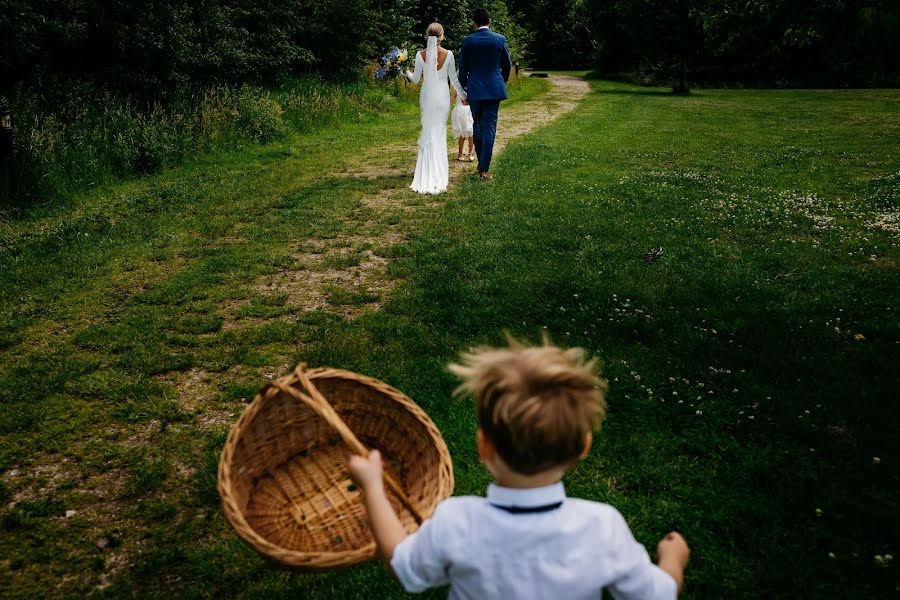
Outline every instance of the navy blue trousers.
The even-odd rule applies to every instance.
[[[470,105],[474,123],[473,133],[475,150],[478,158],[478,172],[488,172],[490,167],[496,134],[500,100],[471,100]]]

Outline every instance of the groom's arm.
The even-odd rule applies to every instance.
[[[503,50],[501,53],[501,68],[504,81],[508,81],[511,71],[511,65],[512,67],[510,52],[505,38],[503,38]]]

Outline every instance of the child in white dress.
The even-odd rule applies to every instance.
[[[457,102],[451,114],[451,128],[453,135],[458,138],[458,156],[456,160],[462,162],[472,162],[474,158],[473,126],[474,122],[470,107],[462,103],[457,97],[456,90],[451,88],[451,103]],[[468,151],[465,155],[463,151],[466,140],[468,143]]]

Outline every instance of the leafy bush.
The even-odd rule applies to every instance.
[[[237,111],[239,115],[238,126],[245,135],[256,142],[266,142],[276,138],[284,132],[283,111],[281,104],[269,92],[245,85],[239,89],[237,96]]]
[[[503,0],[419,0],[413,8],[415,15],[410,48],[422,47],[424,43],[424,33],[428,25],[435,20],[441,23],[445,29],[445,47],[454,50],[458,49],[463,38],[472,31],[472,18],[476,9],[485,8],[490,12],[492,20],[491,28],[506,37],[514,61],[527,61],[529,43],[532,38],[532,34],[521,25],[522,17],[518,12],[509,10],[513,3]]]
[[[122,89],[144,98],[169,97],[185,85],[276,81],[288,74],[312,70],[328,73],[345,73],[358,68],[384,48],[409,39],[412,8],[411,0],[396,0],[386,7],[375,0],[178,0],[81,0],[69,2],[6,0],[0,4],[0,95],[19,82],[51,89],[57,81],[92,81]]]
[[[792,2],[769,0],[505,0],[510,13],[529,34],[529,51],[533,63],[549,68],[593,67],[603,74],[632,73],[655,84],[666,81],[683,87],[686,74],[697,81],[803,85],[899,85],[900,77],[900,5],[894,0],[799,0]]]

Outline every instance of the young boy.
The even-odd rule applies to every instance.
[[[678,533],[671,532],[657,546],[659,566],[653,565],[645,548],[636,541],[621,514],[610,505],[566,497],[560,478],[590,451],[593,430],[598,428],[605,412],[604,383],[595,373],[596,361],[588,361],[582,349],[563,350],[548,344],[531,348],[511,340],[509,348],[479,348],[462,356],[461,364],[449,366],[463,381],[457,392],[474,395],[479,425],[476,442],[479,456],[497,482],[488,487],[487,497],[452,497],[440,503],[433,514],[414,534],[406,534],[383,489],[381,455],[374,449],[368,457],[350,457],[350,475],[362,490],[379,553],[407,591],[415,592],[450,583],[450,598],[545,598],[552,599],[598,598],[605,587],[616,598],[652,599],[677,597],[689,556],[688,545]]]

